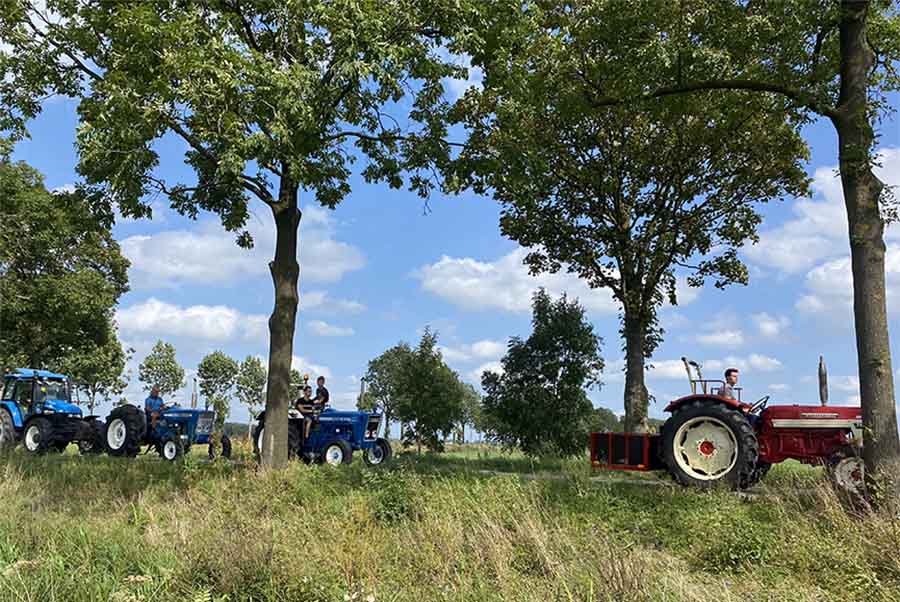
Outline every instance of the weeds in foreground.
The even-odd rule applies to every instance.
[[[150,457],[128,460],[63,456],[32,459],[16,452],[2,461],[0,485],[0,600],[154,602],[170,600],[338,601],[511,600],[611,601],[692,600],[900,600],[900,524],[888,513],[847,514],[839,499],[810,472],[777,466],[764,494],[749,500],[728,492],[698,493],[665,486],[598,481],[576,462],[557,462],[555,478],[529,478],[552,468],[501,475],[491,467],[518,458],[460,458],[457,452],[447,458],[403,456],[389,469],[295,465],[280,473],[258,473],[252,464],[205,463],[190,459],[183,465],[169,465]]]

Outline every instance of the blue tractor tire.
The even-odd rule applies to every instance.
[[[134,406],[126,405],[114,408],[107,418],[105,445],[108,454],[112,456],[125,457],[134,457],[139,453],[144,437],[147,426],[145,413]]]
[[[175,435],[170,435],[165,437],[157,443],[157,450],[159,454],[164,460],[172,462],[181,459],[184,455],[184,446],[179,436]]]
[[[104,422],[100,420],[90,420],[88,424],[93,438],[78,441],[79,452],[83,455],[98,455],[103,453],[106,448],[106,426]]]
[[[23,445],[28,453],[35,454],[44,454],[50,449],[53,442],[53,431],[52,424],[45,418],[39,417],[33,419],[26,423],[23,435]]]
[[[392,449],[389,442],[383,438],[378,438],[372,447],[364,451],[363,456],[364,463],[368,466],[378,466],[388,463],[392,457]]]
[[[352,449],[349,443],[342,439],[336,439],[327,444],[324,448],[319,459],[321,463],[327,464],[335,466],[350,464],[352,461]]]
[[[5,409],[0,409],[0,452],[12,450],[16,444],[16,436],[14,423],[11,414]]]

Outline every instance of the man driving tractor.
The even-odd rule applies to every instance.
[[[317,393],[315,398],[312,397],[312,390],[311,386],[304,384],[301,397],[295,401],[295,408],[303,415],[304,427],[303,436],[305,441],[309,438],[309,434],[313,423],[317,418],[319,413],[324,410],[329,400],[329,394],[327,390],[324,386],[325,380],[324,376],[319,376],[317,380]],[[307,382],[308,376],[304,374],[304,382]]]
[[[150,394],[145,401],[145,411],[148,415],[151,428],[155,428],[156,424],[161,412],[165,407],[164,401],[160,396],[159,386],[153,385],[151,389]]]

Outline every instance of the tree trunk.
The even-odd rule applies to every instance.
[[[625,422],[624,428],[626,432],[646,432],[647,426],[648,391],[645,385],[645,357],[644,353],[645,329],[641,321],[626,313],[624,320],[624,331],[626,359],[626,371],[624,396]]]
[[[269,320],[270,342],[266,399],[266,422],[261,461],[264,467],[279,468],[286,466],[288,457],[288,431],[287,416],[290,394],[290,376],[298,298],[299,265],[297,260],[298,230],[301,215],[297,203],[297,185],[290,177],[287,166],[284,166],[279,188],[278,202],[272,206],[276,227],[276,246],[274,259],[269,265],[275,289],[275,305]]]
[[[900,462],[900,450],[894,393],[885,296],[885,262],[884,223],[878,205],[883,186],[871,169],[871,157],[875,140],[867,101],[868,73],[874,61],[874,55],[866,39],[867,2],[843,0],[840,26],[841,86],[836,116],[832,119],[839,137],[840,172],[845,203],[848,216],[854,295],[854,312],[862,412],[865,431],[864,457],[868,474],[875,477],[892,464]]]

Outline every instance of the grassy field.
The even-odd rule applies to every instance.
[[[797,465],[778,465],[751,497],[723,491],[704,494],[681,489],[651,475],[592,474],[584,460],[533,462],[474,446],[439,456],[401,454],[389,469],[371,470],[357,461],[345,468],[294,465],[285,472],[258,474],[243,448],[238,451],[244,462],[208,464],[195,454],[180,465],[165,464],[153,455],[126,460],[68,454],[33,459],[18,451],[0,460],[0,601],[142,601],[283,600],[314,601],[645,600],[900,601],[900,521],[887,515],[849,516],[822,482],[818,471]]]

